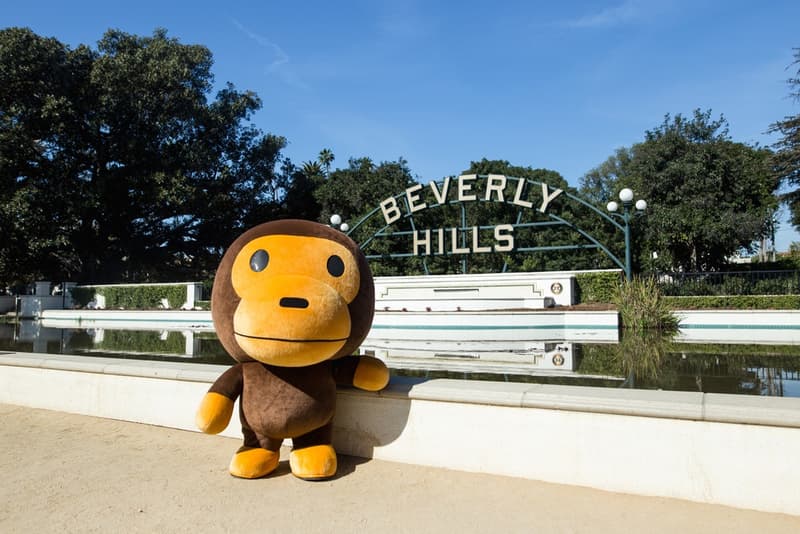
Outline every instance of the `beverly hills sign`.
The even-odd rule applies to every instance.
[[[380,202],[379,208],[387,227],[425,210],[449,204],[483,201],[502,203],[526,209],[535,209],[542,214],[546,213],[553,200],[564,192],[560,189],[552,189],[542,182],[537,190],[534,183],[524,179],[495,174],[484,175],[468,174],[456,178],[446,177],[441,184],[431,181],[426,185],[416,184],[406,189],[404,193],[387,198]],[[480,230],[488,228],[473,223],[470,227],[463,224],[461,228],[411,229],[410,233],[412,238],[410,255],[417,256],[452,254],[456,255],[477,253],[510,252],[516,250],[515,226],[509,222],[488,227],[493,233],[489,240]],[[465,231],[470,237],[464,237]],[[530,183],[532,187],[525,187]]]

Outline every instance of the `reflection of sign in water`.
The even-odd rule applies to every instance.
[[[527,348],[523,350],[493,350],[478,342],[465,344],[449,342],[428,342],[424,348],[405,348],[401,345],[414,346],[410,343],[383,343],[378,340],[371,340],[362,345],[361,352],[382,359],[392,369],[442,370],[472,372],[521,374],[532,375],[554,373],[560,375],[574,373],[576,362],[573,356],[574,351],[572,342],[526,342]]]

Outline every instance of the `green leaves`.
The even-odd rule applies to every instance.
[[[781,135],[780,140],[773,145],[777,151],[773,159],[773,163],[780,179],[788,185],[795,186],[800,185],[800,112],[773,123],[768,132]],[[790,95],[796,103],[800,103],[800,48],[794,50],[794,62],[790,65],[798,68],[794,76],[786,81],[790,88]],[[792,218],[792,224],[796,227],[800,227],[800,188],[795,188],[785,195],[784,199],[789,206]]]
[[[262,103],[254,93],[237,91],[230,83],[212,99],[212,53],[204,46],[182,44],[161,29],[144,38],[112,29],[101,38],[95,51],[83,45],[73,50],[54,39],[45,39],[24,28],[0,30],[0,134],[0,228],[5,238],[0,244],[0,280],[10,282],[44,278],[95,282],[143,281],[210,276],[218,261],[220,252],[245,227],[278,214],[285,180],[275,169],[286,141],[278,136],[266,135],[245,122]]]
[[[638,264],[637,270],[647,267],[664,270],[679,269],[691,271],[720,269],[726,264],[726,259],[739,249],[748,249],[761,237],[770,235],[778,203],[775,193],[779,181],[771,169],[770,151],[730,140],[725,119],[712,119],[710,111],[695,110],[691,118],[667,116],[659,127],[645,132],[645,140],[617,153],[582,179],[581,192],[604,204],[624,187],[632,187],[637,197],[648,201],[647,216],[633,220],[634,262]],[[652,252],[658,253],[658,260],[652,260]]]
[[[653,277],[635,278],[630,281],[626,281],[619,285],[617,290],[612,297],[612,303],[616,305],[620,313],[622,328],[635,331],[658,330],[673,332],[677,330],[679,322],[678,318],[673,313],[670,306],[662,296],[657,282]]]

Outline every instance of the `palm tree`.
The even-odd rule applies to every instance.
[[[318,156],[318,160],[322,167],[324,167],[326,177],[329,173],[331,164],[334,161],[335,157],[333,153],[330,149],[326,148],[321,150]]]
[[[319,162],[315,161],[307,161],[302,164],[300,168],[301,172],[309,179],[316,176],[321,176],[323,173],[322,168]]]

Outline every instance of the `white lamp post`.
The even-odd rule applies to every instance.
[[[619,193],[619,198],[622,203],[623,208],[622,213],[616,213],[619,208],[619,204],[615,201],[611,201],[607,204],[607,208],[611,215],[621,218],[624,223],[625,249],[625,274],[628,281],[632,280],[632,274],[630,223],[631,215],[640,214],[646,209],[647,205],[646,201],[642,199],[637,200],[634,206],[633,200],[634,194],[632,190],[628,188],[624,188]],[[631,207],[635,207],[636,212],[632,212]]]
[[[346,232],[349,230],[349,226],[347,223],[343,222],[341,216],[338,214],[333,214],[330,218],[330,223],[332,227],[337,228],[342,232]]]

